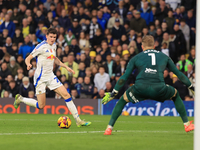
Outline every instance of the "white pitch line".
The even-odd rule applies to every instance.
[[[48,119],[0,119],[0,121],[56,121],[58,120]],[[144,123],[150,123],[163,124],[167,124],[165,123],[170,124],[183,124],[180,122],[151,122],[149,121]],[[143,123],[145,122],[139,121],[118,121],[116,122],[123,123]],[[109,122],[107,121],[93,120],[92,122]]]
[[[52,134],[80,134],[95,133],[102,133],[105,131],[79,131],[75,132],[32,132],[28,133],[30,132],[24,133],[0,133],[0,137],[2,135],[37,135]],[[113,130],[113,132],[121,132],[121,133],[125,132],[140,133],[186,133],[183,131],[153,131],[137,130]]]
[[[57,120],[49,119],[0,119],[0,121],[55,121]]]

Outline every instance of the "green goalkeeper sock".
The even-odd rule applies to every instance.
[[[121,96],[121,97],[115,106],[112,113],[111,118],[109,122],[109,125],[113,127],[116,121],[120,115],[123,109],[127,102],[124,100],[123,96]]]
[[[178,94],[178,91],[176,95],[173,99],[176,109],[180,115],[182,119],[183,123],[189,122],[188,121],[188,119],[185,107],[181,98],[180,97],[179,92]]]

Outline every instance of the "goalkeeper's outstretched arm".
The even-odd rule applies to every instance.
[[[132,58],[129,62],[128,64],[125,72],[124,75],[121,76],[117,82],[114,88],[114,90],[119,91],[124,85],[126,81],[129,77],[135,68],[134,58]]]
[[[172,60],[169,58],[168,61],[167,67],[175,74],[176,74],[179,79],[188,87],[192,84],[191,83],[187,77],[181,72],[178,70]]]
[[[190,81],[189,80],[183,73],[178,70],[171,59],[169,57],[167,67],[175,74],[176,74],[179,79],[185,84],[192,93],[194,95],[195,95],[194,88]]]
[[[114,98],[118,93],[118,92],[124,85],[126,81],[131,74],[133,70],[135,67],[134,63],[134,59],[132,58],[129,62],[126,69],[125,74],[121,76],[119,80],[117,82],[112,92],[113,93],[105,93],[105,95],[102,101],[102,103],[105,105],[106,104],[113,99],[114,99]]]

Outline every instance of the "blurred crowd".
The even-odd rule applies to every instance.
[[[35,97],[35,88],[33,82],[33,78],[36,67],[36,59],[32,59],[31,63],[33,67],[28,72],[24,60],[37,44],[46,39],[46,34],[49,27],[57,28],[58,34],[56,42],[57,46],[57,57],[64,63],[75,71],[73,75],[64,68],[54,65],[54,72],[70,94],[71,94],[73,99],[78,98],[91,98],[95,99],[103,97],[105,92],[111,92],[114,86],[120,77],[125,72],[128,61],[133,57],[142,51],[141,44],[142,37],[146,35],[152,35],[155,39],[155,49],[164,53],[172,59],[178,69],[184,73],[190,80],[195,88],[195,45],[196,23],[196,0],[98,0],[0,0],[0,91],[1,97],[13,97],[18,93],[26,97]],[[188,101],[194,100],[191,94],[179,79],[171,72],[166,68],[164,75],[165,82],[178,90],[182,99]],[[138,71],[135,69],[116,98],[120,97],[128,87],[134,84]],[[61,97],[47,88],[46,93],[47,97],[60,99]]]

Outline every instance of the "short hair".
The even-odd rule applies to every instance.
[[[57,50],[58,48],[61,49],[63,48],[61,46],[57,46]],[[67,44],[67,46],[68,46],[68,45]]]
[[[96,29],[96,32],[101,32],[101,30],[100,29]]]
[[[102,64],[101,66],[100,64],[99,69],[102,68],[105,70],[105,68]]]
[[[167,45],[167,43],[165,42],[161,45],[165,45],[163,44]]]
[[[29,91],[28,94],[34,94],[34,91]]]
[[[113,46],[109,49],[113,50],[112,49],[116,50],[116,47]]]
[[[44,21],[39,21],[38,24],[44,24]]]
[[[82,61],[78,63],[80,64],[84,64],[84,65],[86,64]]]
[[[58,20],[56,19],[54,19],[53,22],[55,21],[58,22]]]
[[[47,35],[52,34],[56,34],[57,36],[57,30],[54,28],[48,28],[47,33]]]
[[[94,18],[97,19],[97,17],[95,16],[93,16],[92,19]]]
[[[23,57],[23,55],[22,54],[18,54],[17,58],[20,57],[24,58]]]
[[[4,57],[10,57],[10,54],[9,53],[5,53]]]
[[[17,46],[17,44],[15,43],[13,43],[12,46]]]
[[[105,56],[108,57],[106,56],[111,56],[111,53],[109,53]]]
[[[143,47],[153,47],[154,45],[154,37],[150,35],[147,35],[142,38],[142,43]]]
[[[179,22],[186,22],[184,18],[183,18],[179,20],[181,21]]]
[[[143,29],[147,29],[148,31],[148,27],[144,27]]]
[[[120,58],[120,61],[127,61],[123,58]]]
[[[67,55],[70,56],[74,56],[74,54],[75,53],[71,52]]]
[[[76,91],[77,93],[77,89],[73,88],[71,88],[71,91]]]
[[[22,82],[27,81],[29,82],[29,78],[26,76],[25,76],[22,78]]]
[[[37,62],[35,58],[34,57],[31,61],[31,64],[33,62]]]
[[[11,80],[10,83],[15,83],[16,84],[15,80]]]
[[[89,71],[91,71],[91,69],[92,68],[88,67],[84,70]]]
[[[20,30],[21,31],[19,27],[17,27],[16,26],[15,31],[17,30]]]
[[[6,32],[4,31],[9,32],[9,30],[7,29],[3,29],[3,32]]]
[[[84,79],[87,78],[91,79],[89,78],[91,77],[86,76],[85,75]]]
[[[196,47],[193,45],[190,50],[193,50],[194,48],[194,51]]]

